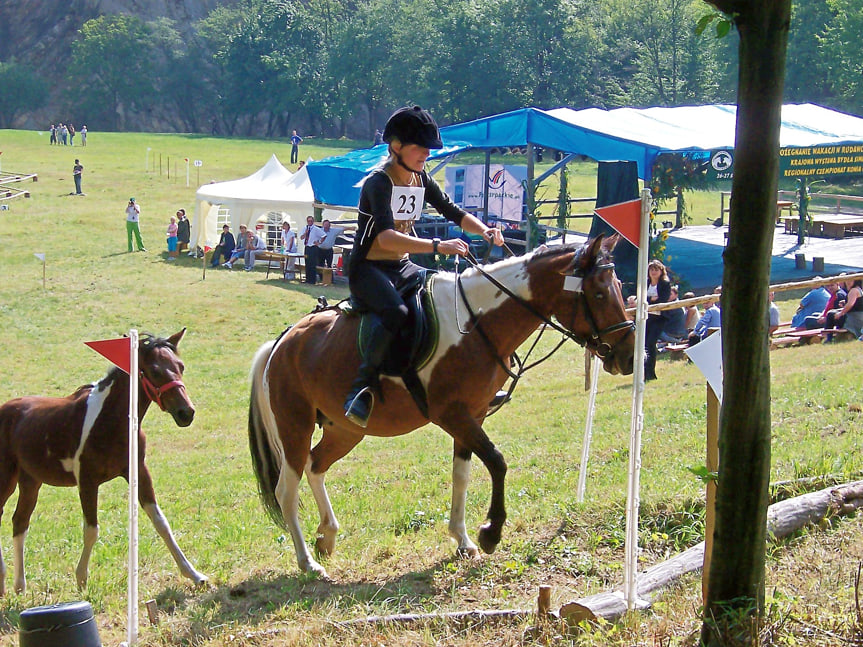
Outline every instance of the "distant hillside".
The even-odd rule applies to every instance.
[[[102,15],[132,14],[146,21],[165,16],[176,21],[179,29],[189,28],[193,22],[204,17],[216,7],[237,4],[240,0],[0,0],[0,61],[15,61],[32,66],[55,85],[62,79],[71,80],[77,71],[69,68],[71,45],[82,25],[87,21]],[[47,120],[56,119],[52,114],[55,108],[50,107],[43,111]],[[24,123],[22,127],[46,127],[47,124]],[[61,104],[56,98],[52,98],[52,107]]]

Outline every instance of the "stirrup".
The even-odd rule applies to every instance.
[[[355,424],[366,429],[374,404],[374,391],[370,386],[366,386],[356,393],[354,397],[346,407],[345,412],[345,417]],[[367,405],[364,396],[367,396],[368,400]]]

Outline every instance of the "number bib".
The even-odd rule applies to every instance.
[[[396,230],[405,233],[409,232],[412,227],[412,223],[419,217],[424,203],[424,187],[392,186],[391,206]]]

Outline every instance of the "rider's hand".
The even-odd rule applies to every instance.
[[[505,242],[501,230],[497,228],[490,227],[483,233],[483,237],[491,241],[494,245],[498,246],[502,246]]]
[[[438,246],[438,252],[447,255],[454,255],[465,256],[469,250],[468,244],[463,240],[459,238],[454,238],[452,239],[442,240]]]

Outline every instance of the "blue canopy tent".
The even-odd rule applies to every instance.
[[[559,108],[546,111],[535,108],[522,109],[441,128],[441,134],[446,148],[432,152],[430,159],[445,158],[466,150],[537,146],[589,157],[598,161],[630,160],[637,162],[639,178],[649,180],[654,159],[662,153],[679,153],[733,148],[735,143],[736,105],[709,105],[687,107],[603,110],[595,108],[579,110]],[[827,146],[863,143],[863,119],[812,104],[788,104],[782,107],[781,147]],[[346,155],[309,163],[308,170],[317,202],[330,205],[355,206],[358,202],[360,180],[387,157],[386,144],[371,148],[354,151]]]

